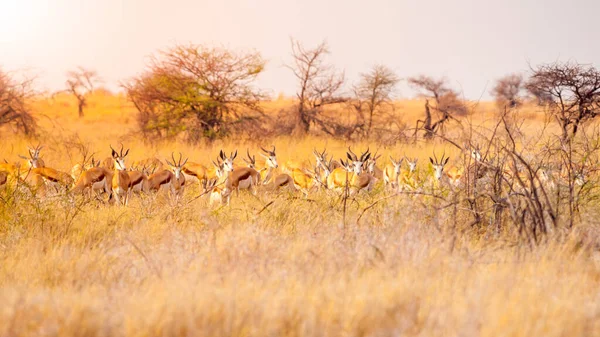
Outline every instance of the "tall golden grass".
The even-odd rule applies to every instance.
[[[600,258],[593,245],[598,241],[597,208],[586,209],[581,224],[570,232],[552,232],[540,245],[522,244],[516,228],[473,228],[435,208],[440,206],[433,198],[404,196],[388,199],[366,208],[381,197],[381,187],[348,203],[345,218],[340,197],[336,193],[322,191],[311,194],[308,201],[292,193],[250,195],[243,193],[228,207],[211,208],[196,186],[190,186],[182,203],[175,204],[163,195],[134,198],[128,207],[109,206],[61,196],[44,200],[34,198],[12,199],[5,193],[0,203],[0,336],[438,336],[591,336],[600,334]],[[161,158],[180,151],[193,161],[207,162],[222,148],[256,151],[258,144],[240,144],[229,141],[193,146],[177,143],[146,144],[128,135],[134,128],[134,112],[121,95],[93,96],[85,118],[77,119],[74,103],[67,95],[35,103],[37,114],[44,131],[40,141],[48,147],[42,152],[47,165],[66,171],[80,159],[77,152],[65,145],[70,141],[87,142],[100,158],[108,155],[108,145],[122,141],[132,149],[128,162],[154,155]],[[275,138],[279,160],[309,158],[312,149],[326,147],[338,157],[349,144],[341,141],[307,137],[302,139]],[[412,146],[401,145],[380,150],[386,153],[403,153],[421,158],[420,167],[424,176],[430,168],[425,159],[435,150],[457,157],[456,149],[438,143]],[[32,141],[6,135],[1,136],[0,156],[12,161]],[[402,117],[409,121],[418,117],[419,101],[398,102],[406,108]],[[491,113],[482,112],[481,121],[492,120]],[[366,143],[351,144],[359,150],[373,144]],[[278,100],[273,105],[289,104]],[[528,119],[533,126],[540,121]]]

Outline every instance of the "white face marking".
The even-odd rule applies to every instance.
[[[417,161],[408,161],[409,169],[410,172],[412,173],[416,171]]]
[[[479,162],[481,161],[481,154],[479,150],[477,149],[473,149],[471,153],[472,158]]]
[[[353,167],[352,171],[357,175],[363,172],[362,171],[363,162],[359,161],[353,161]]]
[[[233,161],[229,158],[228,158],[223,161],[223,171],[226,173],[232,172],[233,170]]]
[[[433,165],[434,171],[434,176],[436,180],[441,180],[443,173],[444,166],[443,165],[439,165],[435,164]]]
[[[267,166],[271,168],[278,168],[278,164],[275,156],[269,156],[267,159]]]
[[[115,169],[120,170],[126,170],[125,164],[124,162],[124,158],[118,157],[119,158],[115,158]]]
[[[181,173],[182,168],[180,167],[174,166],[176,167],[172,167],[173,172],[176,179],[180,179]]]

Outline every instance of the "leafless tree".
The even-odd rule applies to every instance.
[[[0,70],[0,126],[8,125],[14,128],[16,132],[21,132],[27,135],[34,134],[36,127],[36,123],[31,113],[28,101],[34,95],[34,91],[31,86],[33,79],[26,79],[19,81],[15,80],[7,73]]]
[[[204,138],[213,139],[225,136],[237,130],[247,129],[251,125],[260,126],[259,119],[262,115],[259,103],[264,96],[253,84],[258,75],[264,70],[265,62],[258,52],[235,52],[222,48],[211,48],[200,45],[177,45],[161,52],[153,58],[146,71],[123,85],[131,101],[138,111],[138,123],[141,131],[148,138],[174,137],[182,134],[192,143]]]
[[[297,40],[291,39],[293,63],[286,66],[292,70],[299,83],[298,92],[297,91],[298,104],[295,110],[297,127],[296,132],[303,134],[308,133],[312,124],[318,124],[323,130],[327,132],[327,126],[324,120],[319,117],[325,105],[344,102],[346,99],[340,96],[339,92],[345,80],[343,72],[339,72],[331,65],[327,64],[325,59],[329,51],[328,44],[324,41],[312,49],[307,49]]]
[[[382,65],[375,65],[369,72],[360,74],[360,79],[358,84],[353,88],[354,96],[352,104],[358,115],[360,123],[358,124],[364,125],[365,134],[367,138],[370,137],[374,118],[381,114],[387,108],[393,108],[392,100],[394,91],[399,81],[399,79],[392,69]]]
[[[595,67],[571,62],[562,63],[558,62],[542,65],[532,69],[532,73],[526,84],[526,89],[537,98],[540,103],[547,107],[549,112],[560,125],[562,132],[562,140],[565,141],[576,135],[580,127],[586,122],[596,117],[600,111],[600,72]]]
[[[75,96],[78,102],[78,114],[80,118],[84,116],[84,109],[87,104],[87,95],[94,90],[94,85],[100,80],[96,71],[87,69],[79,66],[76,70],[70,71],[67,74],[67,82],[66,80],[67,91]]]
[[[437,135],[447,121],[452,120],[458,121],[457,117],[467,114],[468,110],[465,104],[459,97],[458,93],[449,86],[446,79],[442,78],[437,80],[429,76],[421,75],[421,76],[409,78],[408,83],[413,87],[420,91],[421,95],[426,98],[425,107],[425,119],[416,121],[415,136],[419,130],[425,131],[424,138],[430,139]],[[434,121],[434,116],[431,111],[434,110],[436,120]],[[433,100],[433,104],[429,103]]]
[[[511,74],[503,77],[497,80],[495,85],[491,92],[492,95],[495,99],[497,105],[501,108],[507,107],[510,108],[518,107],[521,103],[522,98],[521,95],[523,88],[523,76],[520,74]]]

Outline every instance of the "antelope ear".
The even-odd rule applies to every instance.
[[[363,160],[363,162],[365,162],[370,158],[371,154],[372,153],[368,153]]]
[[[113,158],[117,158],[118,157],[118,153],[113,149],[112,150],[112,156]]]
[[[430,157],[429,157],[431,164],[435,164],[433,159]]]
[[[220,150],[219,157],[224,160],[225,158],[225,156],[223,150]]]
[[[123,156],[124,157],[128,155],[129,151],[129,149],[127,149],[127,150]]]
[[[347,156],[349,160],[353,161],[353,160],[352,156],[348,153],[347,152]]]
[[[399,165],[403,163],[402,162],[404,161],[404,158],[401,158],[398,163]]]
[[[444,166],[445,165],[448,163],[449,159],[449,157],[447,157],[444,162]]]

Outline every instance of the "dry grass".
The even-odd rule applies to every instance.
[[[198,193],[197,187],[188,188],[185,201],[177,206],[162,196],[135,198],[128,207],[110,207],[78,199],[74,205],[65,196],[48,200],[26,199],[0,201],[0,336],[360,336],[567,336],[600,334],[600,261],[596,253],[580,242],[597,242],[597,209],[588,210],[581,225],[570,233],[554,233],[540,246],[521,245],[516,228],[507,228],[498,233],[488,228],[466,228],[446,213],[434,210],[437,202],[426,197],[396,197],[377,204],[356,221],[365,207],[383,195],[381,189],[350,202],[345,223],[339,196],[321,191],[304,200],[288,193],[253,196],[242,194],[230,208],[210,209],[205,198],[193,199]],[[222,147],[228,150],[249,147],[256,150],[256,144],[234,144],[229,142],[194,147],[183,144],[162,144],[151,146],[126,137],[134,118],[122,97],[110,97],[91,102],[87,118],[78,121],[72,102],[63,96],[51,104],[42,101],[36,104],[52,121],[42,122],[46,130],[44,157],[48,165],[67,171],[78,159],[76,152],[64,146],[76,133],[103,157],[108,155],[107,146],[122,138],[132,150],[130,161],[152,155],[167,156],[174,148],[196,161],[205,162]],[[274,139],[280,160],[306,158],[314,147],[323,148],[325,140],[310,138],[302,139]],[[420,156],[422,175],[430,168],[424,162],[433,149],[442,152],[442,144],[388,148],[381,151]],[[28,141],[4,135],[0,141],[0,154],[11,160],[24,149]],[[326,148],[340,156],[347,144],[329,140]],[[455,149],[446,146],[447,153],[456,157]],[[418,107],[418,102],[399,102],[404,105]],[[366,149],[367,143],[352,145]]]

